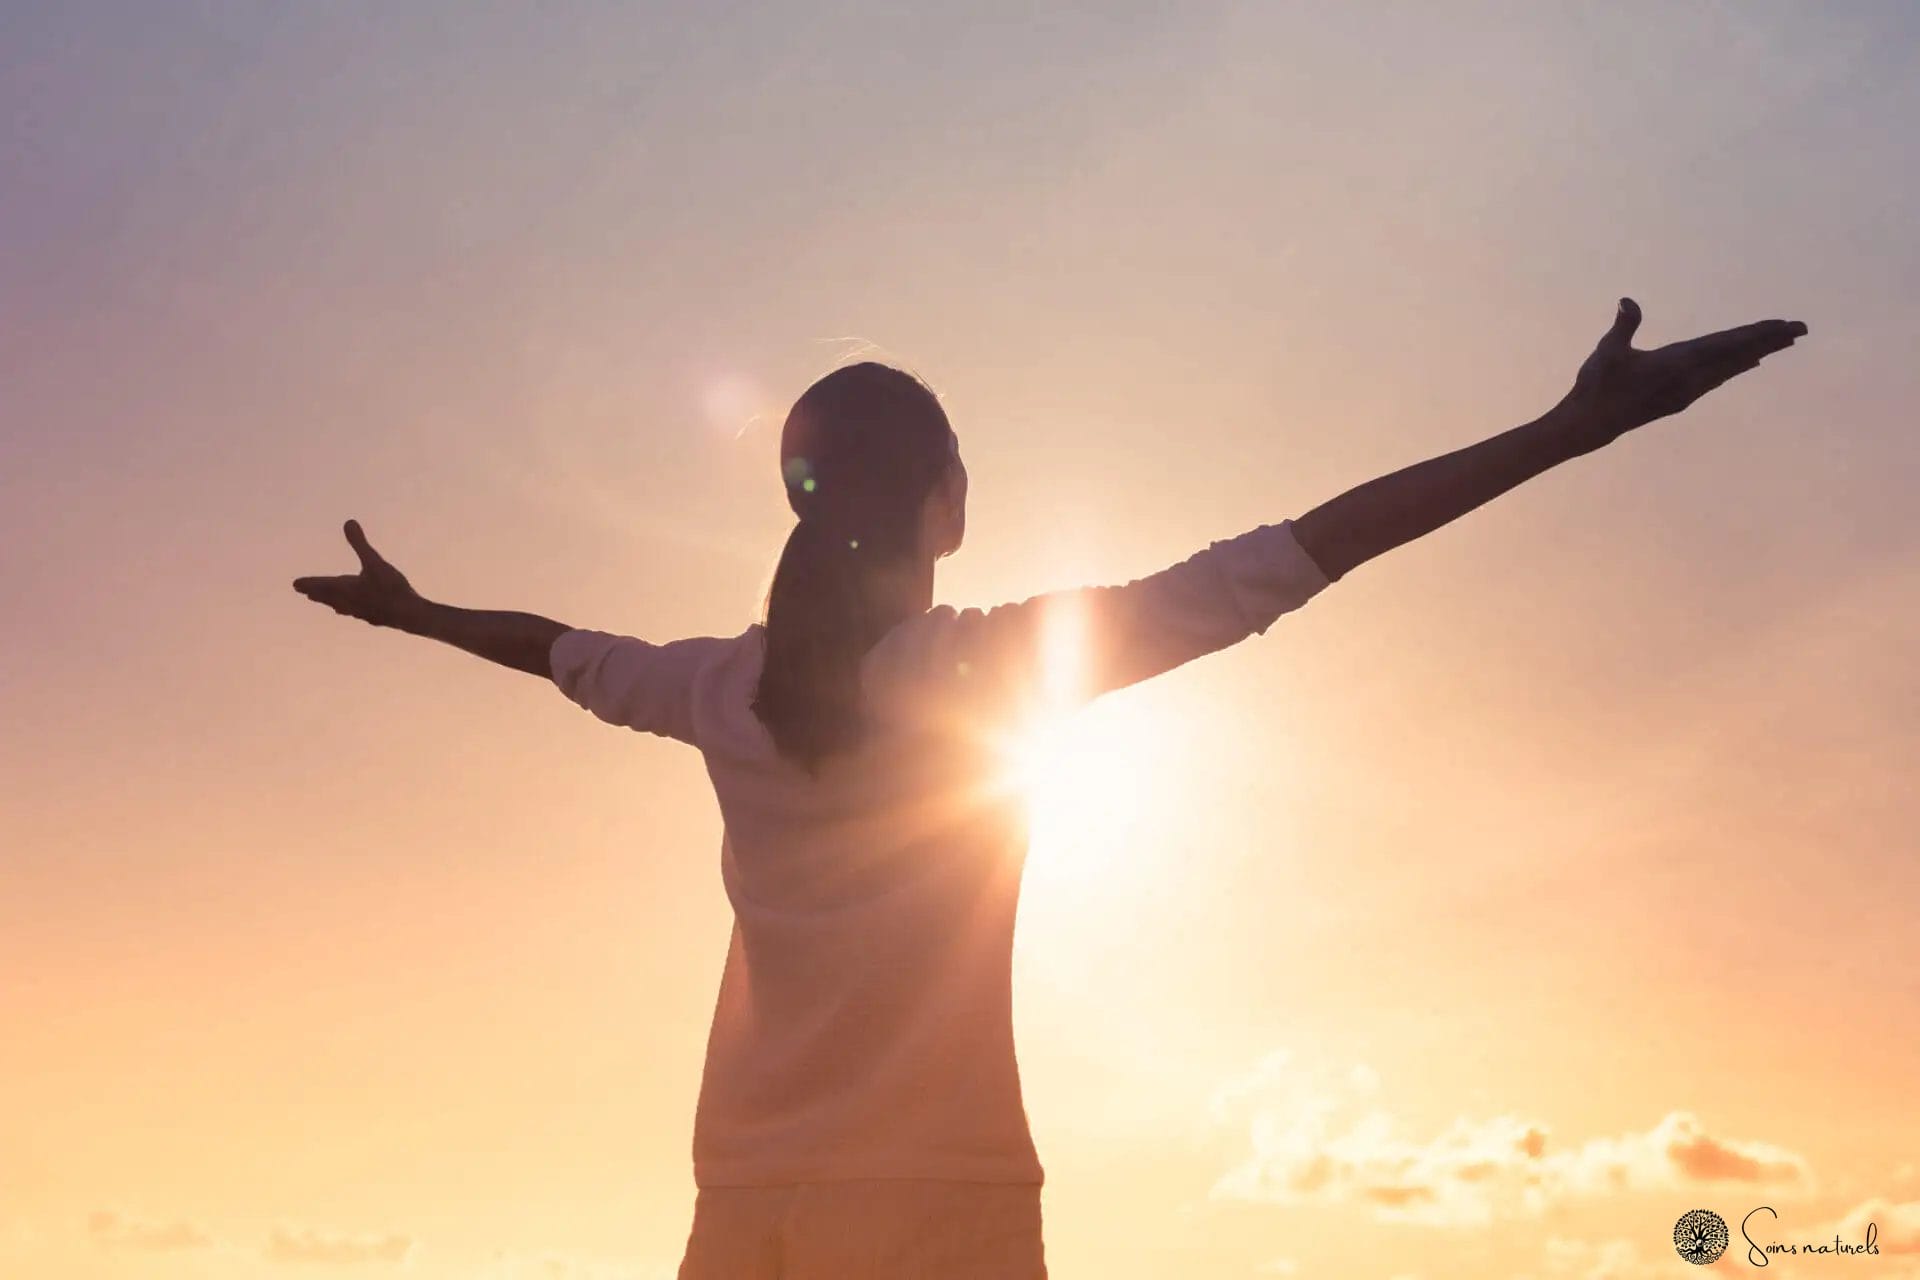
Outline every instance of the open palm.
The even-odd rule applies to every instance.
[[[1757,367],[1763,358],[1788,347],[1809,331],[1803,322],[1774,319],[1761,321],[1648,350],[1632,348],[1631,339],[1641,320],[1641,310],[1632,298],[1621,298],[1614,323],[1581,366],[1569,399],[1585,408],[1610,438],[1681,410],[1735,376]]]
[[[342,615],[357,618],[377,626],[399,626],[421,598],[402,573],[371,547],[357,521],[347,520],[344,526],[345,536],[361,561],[360,573],[346,575],[301,577],[293,581],[295,590]]]

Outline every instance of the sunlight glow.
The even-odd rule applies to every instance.
[[[1009,782],[1027,794],[1031,840],[1026,873],[1032,886],[1040,889],[1048,881],[1083,882],[1119,857],[1151,788],[1143,760],[1143,738],[1153,727],[1137,708],[1113,704],[1085,707],[1089,627],[1078,601],[1068,595],[1046,616],[1041,639],[1043,705],[1008,744]]]
[[[1143,765],[1140,734],[1152,726],[1135,722],[1127,732],[1115,732],[1110,716],[1051,714],[1029,725],[1012,747],[1012,776],[1029,800],[1030,843],[1027,870],[1030,879],[1077,881],[1099,873],[1123,855],[1130,831],[1150,797],[1150,780]]]

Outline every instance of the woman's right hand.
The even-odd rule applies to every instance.
[[[345,536],[361,561],[360,573],[345,575],[300,577],[293,581],[294,590],[342,615],[357,618],[372,625],[408,630],[425,602],[402,573],[371,547],[356,520],[347,520],[344,526]]]

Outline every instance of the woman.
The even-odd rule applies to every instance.
[[[796,522],[775,571],[764,620],[736,634],[651,643],[518,613],[464,610],[427,601],[347,523],[359,574],[295,580],[295,589],[345,615],[428,637],[544,678],[603,721],[678,739],[702,750],[725,824],[720,867],[736,918],[710,1035],[693,1139],[696,1211],[680,1274],[683,1280],[777,1277],[1044,1277],[1037,1161],[1021,1098],[1011,1031],[1010,952],[1026,834],[1016,793],[1002,781],[1000,739],[1032,709],[1087,701],[1258,633],[1360,564],[1447,523],[1544,470],[1685,406],[1807,332],[1799,322],[1765,321],[1645,352],[1630,346],[1640,310],[1627,298],[1561,402],[1533,422],[1364,484],[1300,516],[1216,542],[1179,564],[1122,586],[1059,591],[984,611],[933,605],[934,562],[962,545],[968,475],[938,399],[912,376],[873,362],[838,368],[806,390],[785,420],[780,461]],[[1075,682],[1064,687],[1044,657],[1062,638],[1078,647]]]

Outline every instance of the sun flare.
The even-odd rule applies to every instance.
[[[1124,727],[1113,723],[1114,717],[1089,712],[1049,715],[1028,726],[1010,747],[1010,775],[1028,798],[1030,830],[1029,872],[1074,877],[1085,874],[1095,862],[1115,857],[1149,797],[1149,780],[1142,766],[1138,733],[1151,727],[1132,722]]]
[[[1143,749],[1153,721],[1136,703],[1104,700],[1085,705],[1089,634],[1084,613],[1066,606],[1049,614],[1042,637],[1043,691],[1042,708],[1012,736],[1006,747],[1007,781],[1026,796],[1029,819],[1028,875],[1031,879],[1077,881],[1121,855],[1130,831],[1151,799],[1152,787]]]

